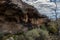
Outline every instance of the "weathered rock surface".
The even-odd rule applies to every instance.
[[[22,28],[23,27],[27,27],[26,30],[28,28],[33,28],[34,25],[38,25],[36,26],[40,25],[39,26],[44,23],[47,23],[49,21],[47,16],[43,15],[42,15],[36,10],[37,9],[32,6],[25,3],[20,0],[20,2],[14,2],[15,0],[14,1],[12,0],[12,2],[4,0],[2,1],[1,2],[3,3],[0,3],[0,33],[12,33],[13,34],[18,32],[23,29]],[[26,29],[23,28],[24,30]],[[4,1],[5,2],[3,2],[3,1]],[[16,3],[16,4],[15,5],[15,3]],[[18,4],[17,5],[17,3],[18,3]]]

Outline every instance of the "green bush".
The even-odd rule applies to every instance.
[[[24,35],[26,35],[26,39],[27,38],[30,40],[34,40],[39,37],[40,38],[42,38],[44,40],[49,38],[50,37],[48,33],[49,32],[45,30],[45,31],[39,28],[37,28],[29,31]]]
[[[56,33],[58,31],[57,27],[58,28],[55,22],[52,22],[48,24],[51,26],[48,26],[48,31],[52,33]]]

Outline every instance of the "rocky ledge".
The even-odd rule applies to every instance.
[[[48,17],[44,15],[41,15],[37,10],[35,7],[21,1],[21,0],[19,2],[15,2],[18,0],[15,1],[11,0],[13,1],[6,0],[2,0],[1,2],[0,0],[0,33],[7,34],[5,33],[10,33],[14,34],[21,31],[21,30],[26,31],[30,29],[32,29],[36,27],[37,26],[38,27],[43,24],[47,24],[49,21]]]

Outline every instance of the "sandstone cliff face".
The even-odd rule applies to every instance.
[[[32,6],[25,3],[20,0],[21,1],[19,5],[17,5],[12,1],[13,2],[8,1],[4,1],[6,2],[0,4],[0,32],[3,33],[14,33],[19,32],[22,28],[21,24],[22,25],[25,27],[29,28],[33,28],[34,25],[38,25],[36,26],[40,25],[39,26],[44,23],[47,23],[49,21],[47,16],[43,15],[42,15],[36,10],[37,9]],[[2,1],[1,0],[1,2],[2,2]],[[21,5],[20,6],[20,4],[21,4]]]

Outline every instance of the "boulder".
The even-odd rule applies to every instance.
[[[2,34],[6,33],[10,33],[14,34],[22,30],[23,29],[23,31],[25,27],[28,27],[25,29],[29,30],[27,29],[30,28],[32,29],[34,25],[38,25],[36,26],[40,25],[39,26],[44,23],[48,23],[49,20],[47,16],[43,15],[40,14],[35,7],[30,5],[26,3],[21,0],[20,1],[14,0],[11,1],[9,0],[8,1],[4,0],[6,2],[1,3],[0,6],[0,33],[4,33]],[[24,28],[22,28],[23,26]],[[1,0],[1,2],[2,2],[2,1]],[[21,25],[22,25],[22,26],[21,27]]]

